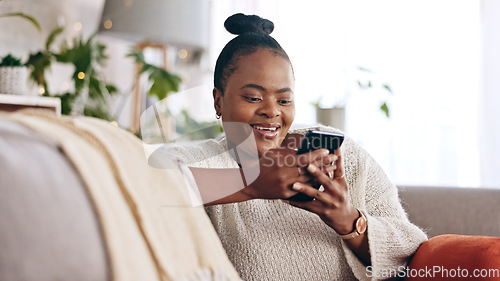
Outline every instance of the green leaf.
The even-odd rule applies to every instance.
[[[164,99],[167,95],[172,89],[170,81],[168,79],[164,79],[164,77],[160,71],[154,71],[150,73],[149,79],[152,83],[152,85],[148,92],[149,95],[157,96],[160,100]]]
[[[391,88],[388,84],[383,84],[382,86],[385,90],[391,94],[393,94],[393,92]]]
[[[155,66],[149,64],[143,63],[141,68],[139,72],[140,74],[149,72],[151,71],[155,71]]]
[[[108,109],[106,105],[102,103],[98,103],[97,105],[90,106],[85,106],[84,111],[84,115],[98,118],[110,121],[114,119],[113,118]]]
[[[389,109],[386,103],[384,102],[380,107],[380,108],[385,114],[388,118],[390,117],[389,113]]]
[[[57,28],[50,33],[47,39],[46,44],[45,46],[46,50],[49,50],[51,45],[52,45],[55,39],[64,29],[63,27],[58,27],[60,28]]]
[[[223,132],[223,128],[219,125],[217,121],[203,122],[199,122],[192,118],[187,110],[183,109],[175,118],[176,122],[175,121],[176,131],[177,132],[185,136],[182,137],[191,140],[200,140],[204,139],[215,138]]]
[[[72,106],[76,97],[77,96],[71,93],[64,93],[66,94],[55,96],[51,96],[60,98],[61,102],[61,113],[64,115],[68,115],[70,114],[72,110]]]
[[[9,54],[3,58],[0,63],[0,66],[5,66],[9,67],[22,66],[21,60],[15,57],[14,57],[10,54]]]
[[[105,86],[109,94],[112,95],[116,93],[118,93],[118,89],[115,85],[111,84],[106,84]]]
[[[319,97],[316,101],[312,102],[311,101],[311,105],[317,108],[320,108],[322,99],[322,97]]]
[[[107,90],[104,81],[101,80],[96,78],[95,75],[89,73],[88,75],[90,76],[89,81],[88,88],[89,86],[89,95],[92,99],[99,100],[103,102],[105,102],[105,97],[107,96]]]
[[[165,70],[165,69],[150,65],[144,63],[143,67],[149,72],[148,80],[152,83],[151,87],[148,92],[148,96],[149,95],[157,96],[160,100],[165,98],[169,92],[176,92],[179,90],[179,86],[182,80],[180,77]]]
[[[140,49],[136,48],[132,48],[130,52],[125,56],[130,57],[131,57],[136,61],[134,62],[141,63],[145,63],[145,58],[143,53]]]
[[[358,70],[371,73],[374,71],[371,70],[360,66],[356,67],[358,68]]]
[[[39,85],[43,86],[48,95],[48,89],[45,77],[45,72],[47,68],[51,65],[52,59],[52,54],[45,52],[39,52],[34,54],[30,54],[28,60],[25,65],[32,70],[30,76],[33,81],[34,81]]]
[[[132,57],[136,63],[141,63],[142,65],[139,71],[139,74],[148,73],[148,80],[151,84],[151,86],[147,93],[148,95],[157,96],[160,100],[165,98],[170,92],[176,92],[179,90],[179,86],[182,80],[179,76],[175,75],[164,69],[157,66],[146,63],[143,51],[137,48],[133,48],[127,55],[127,57]]]
[[[367,89],[372,87],[372,84],[370,80],[367,81],[366,84],[363,83],[359,80],[357,80],[357,83],[359,87],[363,89]]]
[[[0,15],[0,17],[20,17],[25,19],[32,23],[37,29],[40,33],[41,31],[41,27],[37,20],[31,16],[25,14],[20,12],[15,12],[11,13],[7,13],[2,15]]]

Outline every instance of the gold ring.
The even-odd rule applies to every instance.
[[[343,179],[345,176],[345,174],[342,174],[342,176],[334,178],[337,179]]]

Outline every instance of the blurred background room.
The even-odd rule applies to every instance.
[[[222,48],[233,36],[224,29],[223,22],[230,15],[236,13],[255,14],[273,21],[276,27],[272,34],[288,53],[292,61],[296,80],[296,112],[295,126],[323,123],[341,128],[371,153],[396,184],[402,186],[481,187],[500,188],[500,110],[500,2],[496,0],[354,0],[348,1],[238,0],[0,0],[0,57],[5,65],[7,55],[17,58],[28,68],[23,95],[32,97],[41,95],[60,98],[63,114],[84,114],[107,119],[114,124],[137,133],[139,129],[139,117],[148,107],[166,98],[169,112],[178,124],[211,124],[216,122],[215,111],[207,109],[212,102],[213,72],[216,59]],[[332,107],[341,110],[333,122],[329,118]]]

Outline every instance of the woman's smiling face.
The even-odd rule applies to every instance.
[[[294,77],[290,62],[281,56],[267,49],[262,48],[250,54],[240,57],[236,63],[236,71],[227,78],[224,94],[218,89],[214,88],[214,103],[217,114],[221,115],[224,122],[239,122],[248,124],[252,127],[256,140],[259,155],[270,149],[279,147],[287,133],[294,119],[295,114],[294,95]]]

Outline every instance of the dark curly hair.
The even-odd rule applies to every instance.
[[[214,77],[214,87],[224,93],[227,78],[237,70],[237,61],[243,56],[251,54],[262,48],[268,49],[274,53],[281,56],[290,62],[288,55],[276,40],[269,35],[274,29],[274,24],[270,21],[255,15],[246,15],[239,13],[231,16],[225,21],[224,25],[227,31],[238,36],[229,41],[220,53],[216,63]]]

